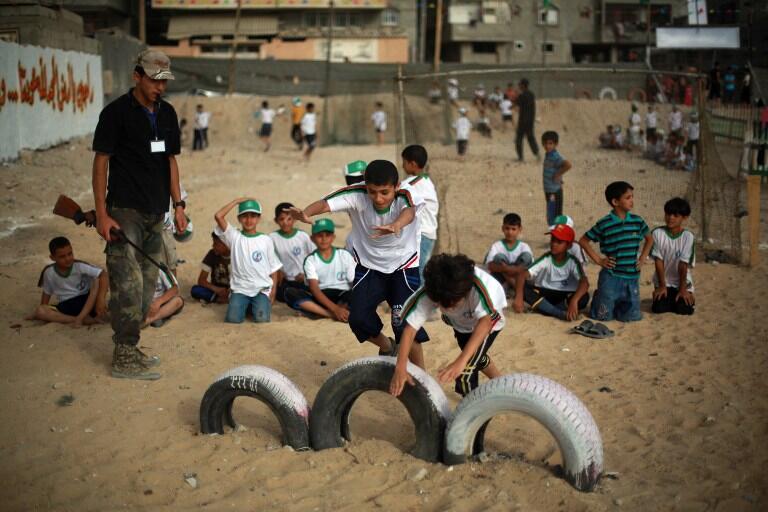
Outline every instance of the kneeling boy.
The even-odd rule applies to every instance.
[[[394,374],[391,380],[389,391],[394,396],[400,395],[406,382],[413,385],[413,379],[407,372],[407,355],[417,331],[431,315],[439,310],[443,315],[443,319],[452,327],[461,353],[452,363],[438,372],[438,380],[443,383],[454,380],[456,392],[464,396],[479,385],[478,372],[482,371],[490,380],[501,375],[487,353],[505,323],[502,311],[507,304],[503,287],[490,275],[476,266],[472,260],[462,254],[456,255],[441,254],[432,257],[426,266],[424,274],[425,284],[406,302],[401,317],[405,324]]]
[[[656,271],[654,277],[654,287],[652,309],[653,313],[674,312],[681,315],[690,315],[694,313],[695,303],[693,281],[690,269],[695,265],[694,234],[683,228],[683,224],[691,214],[690,204],[683,198],[673,198],[664,205],[666,226],[654,229],[652,233],[654,243],[651,255],[654,259]]]
[[[166,272],[162,270],[158,272],[158,277],[152,302],[146,315],[144,322],[144,326],[161,327],[166,321],[183,310],[184,302],[179,293],[179,287],[177,281],[171,272]]]
[[[70,324],[74,327],[99,323],[98,318],[106,314],[106,295],[108,288],[107,272],[86,262],[75,260],[71,244],[66,237],[56,237],[49,242],[50,259],[55,262],[45,267],[40,276],[38,284],[43,290],[40,304],[27,319]],[[59,302],[54,306],[49,304],[51,296],[56,296]]]
[[[256,230],[262,213],[260,203],[252,199],[242,198],[232,201],[220,209],[215,215],[217,225],[214,232],[220,237],[231,251],[231,275],[230,279],[231,291],[225,321],[231,323],[242,323],[249,308],[255,322],[269,322],[271,318],[271,307],[275,297],[277,272],[282,266],[276,254],[272,239]],[[242,231],[227,223],[226,214],[238,204],[238,220],[241,225]]]
[[[293,307],[322,317],[335,319],[342,322],[348,321],[349,313],[349,291],[354,280],[356,263],[350,252],[332,246],[335,236],[335,225],[331,219],[319,219],[312,225],[312,240],[318,248],[304,259],[303,270],[309,291],[295,287],[286,289],[286,302]]]
[[[573,321],[578,317],[579,311],[587,306],[589,298],[588,289],[588,281],[580,263],[569,251],[575,239],[574,230],[566,224],[557,224],[550,232],[550,250],[535,261],[528,269],[520,275],[516,284],[516,292],[513,308],[518,313],[523,313],[523,299],[534,311],[563,320]]]
[[[279,273],[278,285],[275,299],[281,302],[288,302],[286,298],[286,291],[290,288],[308,289],[303,270],[303,263],[306,257],[316,249],[308,234],[294,227],[295,221],[288,209],[294,207],[293,203],[281,202],[275,209],[275,223],[280,227],[269,235],[275,246],[275,251],[283,266]]]
[[[217,302],[215,303],[225,304],[229,302],[230,285],[229,281],[230,269],[230,250],[216,234],[212,231],[212,247],[203,259],[197,282],[191,289],[191,296],[196,299],[210,303]]]
[[[523,273],[533,261],[533,255],[530,246],[518,239],[522,231],[521,217],[514,212],[504,215],[502,227],[504,238],[493,243],[486,256],[484,262],[486,267],[498,281],[510,290],[514,290],[516,277]]]

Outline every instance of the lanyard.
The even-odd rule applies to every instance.
[[[154,136],[154,140],[159,140],[158,127],[158,119],[157,119],[159,111],[159,104],[155,104],[155,110],[151,111],[145,107],[142,107],[149,120],[153,130]]]

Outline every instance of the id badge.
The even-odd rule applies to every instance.
[[[165,145],[165,141],[163,140],[154,140],[150,142],[151,149],[151,153],[164,153],[166,150]]]

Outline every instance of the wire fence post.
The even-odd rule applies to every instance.
[[[398,122],[398,136],[396,142],[397,155],[400,151],[406,144],[405,121],[405,103],[403,77],[402,65],[398,65],[397,78],[397,88]]]

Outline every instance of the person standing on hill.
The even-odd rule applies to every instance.
[[[93,190],[98,232],[106,241],[106,262],[109,275],[111,297],[109,306],[115,346],[112,362],[112,377],[119,378],[154,380],[160,378],[160,374],[149,370],[159,363],[159,358],[146,356],[138,348],[141,326],[150,308],[159,271],[146,256],[163,261],[163,221],[171,197],[177,232],[185,232],[188,222],[184,213],[185,203],[181,198],[178,164],[175,157],[180,153],[180,135],[178,119],[173,106],[161,98],[166,89],[167,80],[175,78],[170,69],[170,60],[162,51],[144,50],[138,55],[133,72],[134,87],[102,109],[94,135]],[[133,248],[134,244],[142,250],[143,255]]]
[[[538,146],[534,132],[534,127],[536,111],[535,98],[534,94],[529,89],[529,83],[528,79],[524,78],[519,81],[520,93],[516,101],[519,111],[515,145],[519,163],[523,161],[523,137],[527,138],[531,150],[538,160],[540,159]]]

